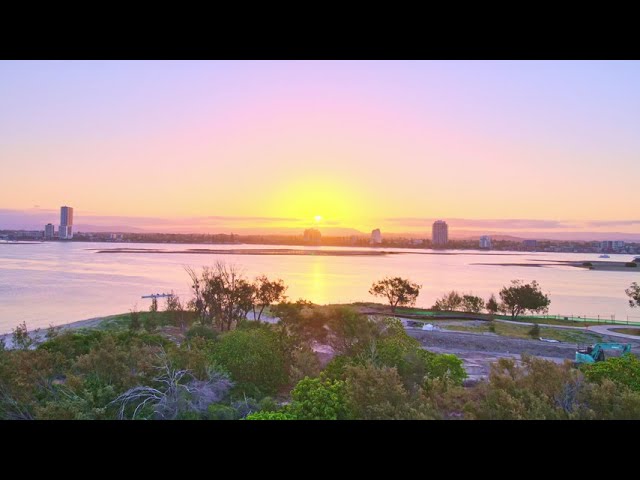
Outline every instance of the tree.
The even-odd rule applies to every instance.
[[[350,308],[346,307],[339,307],[332,310],[328,313],[329,318],[327,324],[329,328],[328,342],[335,351],[340,354],[353,355],[361,351],[376,336],[377,330],[376,326],[366,315],[362,315]]]
[[[432,310],[441,311],[456,311],[460,309],[463,303],[463,298],[457,291],[453,290],[448,293],[443,295],[440,299],[438,299],[432,307]]]
[[[12,331],[12,339],[13,347],[23,350],[29,350],[35,343],[35,341],[30,334],[26,325],[24,321],[19,325]]]
[[[629,288],[624,291],[630,297],[629,301],[629,305],[633,308],[640,307],[640,286],[637,282],[633,282]]]
[[[387,277],[374,283],[368,292],[372,295],[382,297],[386,297],[394,313],[397,305],[406,306],[410,306],[414,305],[421,289],[421,285],[411,282],[410,280],[399,277]]]
[[[279,320],[277,328],[283,339],[288,345],[290,349],[310,347],[313,342],[323,343],[326,341],[327,333],[326,325],[329,319],[326,309],[316,308],[311,302],[301,299],[294,302],[282,302],[272,307],[272,312]]]
[[[464,312],[475,313],[479,313],[483,310],[485,305],[483,299],[477,296],[470,294],[464,294],[462,300],[462,307]]]
[[[283,302],[286,298],[284,294],[287,288],[282,280],[269,281],[269,279],[264,275],[257,277],[253,285],[254,291],[253,306],[252,304],[254,319],[260,321],[261,316],[265,308],[271,304]],[[259,308],[257,316],[255,311]]]
[[[157,299],[156,297],[152,297],[152,301],[150,306],[149,308],[149,312],[153,315],[155,315],[158,311],[158,304]]]
[[[140,312],[137,311],[136,306],[134,306],[130,311],[130,318],[129,329],[132,331],[138,331],[141,327],[140,316]]]
[[[499,294],[502,301],[501,309],[504,311],[511,314],[512,319],[516,319],[521,314],[527,311],[539,313],[548,311],[550,300],[540,289],[539,285],[535,280],[528,284],[524,284],[519,280],[513,280],[510,287],[503,287]]]
[[[213,268],[204,267],[200,276],[190,267],[185,268],[192,281],[192,290],[195,296],[190,304],[198,315],[202,324],[214,324],[220,331],[229,330],[240,320],[244,319],[253,306],[254,286],[244,278],[238,268],[233,265],[227,265],[223,262],[217,262]]]
[[[172,291],[170,296],[167,297],[165,311],[169,312],[171,321],[175,326],[179,326],[182,332],[184,332],[186,328],[187,324],[186,317],[186,313],[178,295],[175,295]]]
[[[499,308],[499,307],[498,303],[494,294],[491,294],[491,295],[485,306],[486,309],[489,314],[494,315],[496,314]]]

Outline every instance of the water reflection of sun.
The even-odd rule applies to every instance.
[[[311,301],[318,304],[326,304],[326,276],[324,258],[322,257],[308,257],[311,259],[309,276],[311,280],[310,290],[311,296]]]

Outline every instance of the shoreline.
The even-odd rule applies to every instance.
[[[104,321],[110,318],[118,316],[120,314],[113,314],[115,315],[110,315],[98,317],[94,317],[87,319],[72,322],[54,326],[55,329],[61,332],[67,330],[74,330],[82,328],[93,328],[99,326]],[[28,334],[31,339],[38,343],[42,341],[46,338],[47,331],[49,327],[44,328],[39,328],[29,331]],[[7,349],[13,348],[12,333],[8,333],[0,334],[0,343],[4,342]]]
[[[531,263],[472,263],[469,265],[511,266],[526,267],[539,267],[537,268],[549,267],[566,266],[580,268],[585,270],[626,272],[637,273],[640,269],[638,266],[634,267],[627,267],[626,264],[633,262],[610,261],[583,260],[581,261],[558,260],[546,260],[545,262]]]

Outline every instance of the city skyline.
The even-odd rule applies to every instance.
[[[0,154],[7,186],[0,192],[0,227],[15,225],[17,216],[34,217],[65,203],[82,207],[77,227],[140,229],[144,231],[271,233],[318,228],[322,231],[368,232],[377,227],[388,233],[429,231],[432,220],[445,217],[453,229],[481,234],[579,233],[640,234],[640,225],[634,205],[626,200],[640,177],[638,123],[640,65],[636,62],[589,61],[583,62],[367,62],[119,62],[12,61],[0,62]]]

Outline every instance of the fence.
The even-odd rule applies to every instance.
[[[628,315],[616,318],[616,314],[606,315],[586,315],[564,314],[566,315],[557,314],[555,315],[522,315],[518,317],[521,319],[533,320],[538,319],[554,319],[560,321],[567,321],[602,324],[616,324],[640,326],[640,316],[632,316]]]

